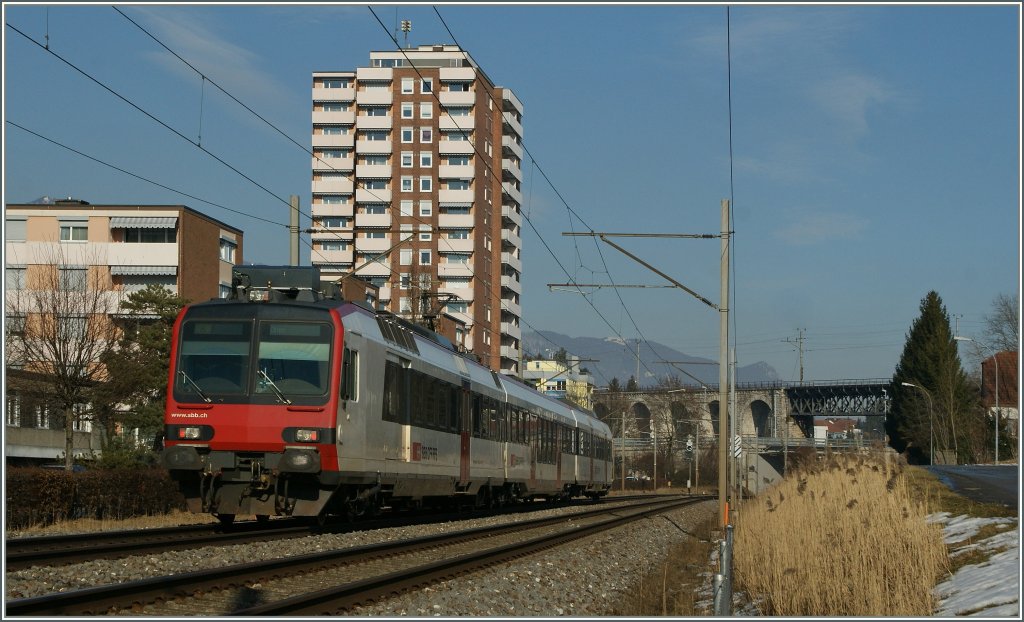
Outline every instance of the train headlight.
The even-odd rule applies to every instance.
[[[286,449],[279,464],[279,471],[284,472],[315,473],[320,471],[320,462],[319,455],[315,451],[302,449]]]
[[[199,440],[202,435],[201,427],[180,427],[178,430],[178,440]]]
[[[314,429],[315,430],[298,429],[296,432],[296,442],[317,442],[319,439],[319,431]]]

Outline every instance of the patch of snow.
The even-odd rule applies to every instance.
[[[962,554],[968,550],[995,551],[992,555],[981,563],[964,566],[949,578],[935,587],[933,593],[938,601],[935,616],[1005,617],[1020,618],[1020,532],[1017,518],[976,518],[964,516],[953,517],[944,512],[928,516],[929,523],[943,523],[944,541],[948,544],[961,543],[975,535],[983,526],[1013,524],[1014,528],[960,548],[953,555]]]

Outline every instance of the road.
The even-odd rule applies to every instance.
[[[928,470],[935,474],[941,481],[955,492],[976,501],[988,503],[996,503],[1012,507],[1018,507],[1019,499],[1019,464],[1010,465],[964,465],[960,466],[942,465],[929,466]]]

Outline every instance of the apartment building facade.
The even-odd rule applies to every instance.
[[[456,320],[456,340],[496,371],[511,374],[519,373],[521,304],[522,104],[510,89],[496,86],[460,47],[451,45],[437,45],[370,53],[370,66],[348,71],[321,71],[312,73],[312,263],[320,267],[323,281],[333,281],[353,274],[379,287],[381,307],[414,321],[443,312]]]
[[[110,301],[100,306],[116,319],[121,301],[132,292],[143,289],[149,284],[160,284],[194,303],[226,295],[230,288],[233,264],[242,262],[243,231],[182,205],[92,205],[84,201],[71,199],[54,201],[44,198],[37,202],[5,205],[5,319],[7,332],[24,330],[26,320],[39,311],[32,308],[39,300],[30,290],[49,289],[55,282],[71,290],[99,292]],[[45,375],[32,370],[33,362],[14,360],[9,351],[5,366],[5,457],[28,459],[54,459],[64,451],[63,415],[37,390],[46,384]],[[98,446],[87,421],[76,425],[75,454],[95,450]],[[81,317],[83,331],[89,317]]]

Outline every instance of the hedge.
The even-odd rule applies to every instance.
[[[174,509],[185,510],[185,500],[164,468],[144,468],[126,469],[96,469],[79,473],[39,468],[7,468],[5,492],[7,529],[21,529],[33,526],[46,526],[66,519],[85,518],[116,520],[140,516],[165,514]]]

